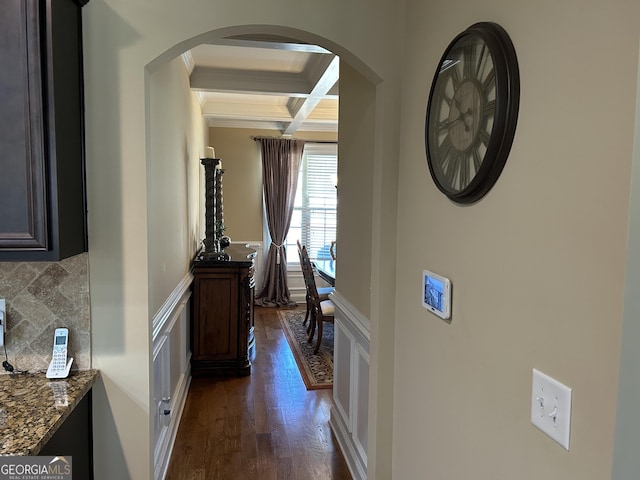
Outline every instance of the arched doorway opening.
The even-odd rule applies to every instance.
[[[342,60],[339,145],[340,167],[340,202],[337,239],[341,250],[341,262],[336,281],[342,307],[346,313],[342,324],[352,323],[354,327],[342,329],[343,363],[336,359],[335,369],[341,372],[342,383],[336,388],[336,411],[341,415],[333,426],[344,442],[353,442],[354,469],[364,475],[371,446],[376,446],[375,429],[368,429],[371,408],[376,404],[369,401],[369,378],[378,374],[369,364],[369,342],[376,344],[376,338],[370,338],[368,327],[372,313],[371,284],[373,253],[376,248],[374,206],[381,190],[380,179],[375,177],[376,129],[380,128],[376,115],[376,85],[381,79],[347,50],[309,33],[287,27],[267,26],[245,26],[216,30],[180,43],[157,58],[147,66],[148,92],[146,106],[147,132],[147,218],[149,237],[148,251],[150,312],[161,311],[166,298],[184,296],[188,283],[187,278],[179,283],[180,292],[175,293],[175,279],[173,285],[166,278],[175,277],[190,261],[200,236],[199,225],[202,200],[199,175],[201,169],[198,160],[208,142],[209,128],[202,129],[192,114],[198,109],[183,91],[172,90],[185,79],[177,69],[166,71],[165,67],[186,50],[214,39],[260,34],[275,35],[322,46],[339,55]],[[153,390],[160,399],[168,394],[162,388],[174,388],[171,378],[160,378],[174,363],[170,343],[166,345],[165,356],[161,352],[167,338],[184,344],[188,329],[184,326],[165,331],[162,321],[153,320],[154,367]],[[178,105],[191,102],[191,107],[183,109]],[[167,437],[157,432],[156,438]],[[184,363],[184,355],[177,360]],[[170,270],[175,275],[165,275]]]

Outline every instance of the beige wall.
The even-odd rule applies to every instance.
[[[374,172],[395,171],[395,164],[383,164],[383,159],[394,158],[397,148],[399,35],[402,10],[392,0],[352,0],[348,5],[338,0],[308,4],[302,10],[294,0],[269,0],[252,4],[250,9],[243,3],[158,0],[151,10],[138,1],[93,0],[83,10],[84,19],[87,164],[89,219],[91,303],[93,328],[93,362],[102,372],[102,381],[94,390],[94,410],[96,473],[98,479],[125,478],[143,479],[151,477],[150,392],[150,320],[165,288],[154,281],[157,266],[150,263],[147,254],[148,244],[154,240],[150,217],[153,206],[148,191],[150,156],[158,134],[152,128],[151,75],[166,62],[187,49],[211,38],[244,33],[278,34],[321,45],[335,52],[378,86],[376,90],[376,136],[370,138],[375,146],[371,164]],[[389,371],[383,371],[385,376],[378,383],[385,386],[383,402],[373,402],[371,410],[390,424],[392,391],[387,387],[392,384]],[[386,313],[393,310],[393,277],[375,275],[373,297],[384,291]],[[395,205],[395,188],[374,186],[374,202],[387,205]],[[375,226],[384,222],[391,212],[385,210],[381,215],[374,212],[372,243],[375,252],[382,234]],[[390,470],[389,452],[381,452],[380,470]],[[377,451],[370,450],[371,476],[375,478]],[[385,253],[383,265],[393,266],[393,254]],[[372,310],[372,330],[377,330],[378,312]]]
[[[340,67],[341,85],[339,147],[338,221],[337,248],[340,252],[340,260],[337,264],[336,288],[361,312],[368,318],[370,314],[371,252],[372,223],[373,173],[370,162],[373,155],[374,146],[369,136],[374,127],[375,115],[375,87],[350,66],[342,63]]]
[[[96,471],[99,478],[146,478],[150,470],[152,449],[150,436],[151,420],[149,405],[152,388],[149,372],[150,358],[151,320],[178,284],[187,274],[198,243],[199,217],[199,158],[203,156],[207,133],[196,97],[189,90],[187,70],[181,59],[177,58],[146,75],[147,110],[145,115],[148,149],[119,162],[111,144],[103,147],[114,156],[102,164],[91,163],[93,156],[88,149],[88,182],[90,205],[89,211],[91,272],[91,290],[94,297],[92,312],[95,322],[92,329],[94,366],[102,371],[102,382],[95,387],[94,429],[96,433],[94,444]],[[127,456],[120,448],[129,448],[130,462],[114,462],[113,457]],[[126,142],[107,136],[122,147]],[[119,132],[125,139],[129,132]],[[128,104],[119,106],[125,112]]]
[[[149,300],[150,314],[155,315],[177,285],[190,270],[191,261],[200,245],[200,199],[205,196],[200,193],[200,177],[203,173],[200,158],[204,156],[207,132],[196,95],[190,91],[187,68],[181,58],[177,57],[149,75],[149,109],[150,153],[147,159],[148,238]]]
[[[251,33],[285,34],[332,49],[376,86],[372,123],[359,141],[373,145],[370,274],[371,372],[369,477],[374,478],[521,478],[596,479],[609,478],[612,463],[633,134],[640,5],[631,0],[584,4],[575,0],[531,4],[523,1],[409,0],[404,4],[389,0],[311,3],[301,10],[294,0],[268,0],[247,6],[242,3],[158,0],[152,13],[138,1],[93,0],[84,8],[91,297],[94,364],[104,375],[94,394],[97,478],[149,478],[151,469],[149,321],[169,286],[156,279],[158,253],[146,256],[155,230],[150,156],[159,135],[151,119],[153,72],[176,55],[211,36]],[[513,37],[520,63],[522,93],[517,132],[510,158],[495,188],[478,204],[462,208],[448,202],[434,187],[425,164],[423,133],[427,95],[437,62],[451,39],[468,25],[487,18],[501,23]],[[574,388],[571,452],[566,452],[529,424],[530,371],[534,366]],[[453,319],[448,325],[421,308],[419,300],[420,271],[427,267],[453,280]],[[353,251],[355,265],[365,259],[339,231],[340,251]],[[350,137],[340,139],[341,153],[358,151]],[[348,301],[361,302],[352,284],[344,283]],[[388,233],[398,216],[396,235]],[[393,434],[393,465],[389,451]]]
[[[637,1],[589,2],[536,2],[491,0],[487,2],[408,0],[406,20],[406,63],[403,73],[403,102],[398,215],[398,259],[393,478],[400,478],[600,480],[611,477],[623,297],[630,169],[632,152],[640,6]],[[499,22],[511,35],[518,55],[521,78],[521,102],[515,141],[505,168],[494,189],[476,205],[462,207],[452,204],[436,189],[428,173],[424,148],[424,116],[430,84],[440,56],[453,37],[472,23],[489,19]],[[530,424],[531,369],[535,367],[573,388],[571,451],[565,451]],[[453,317],[450,325],[424,310],[420,304],[420,272],[424,267],[450,277],[453,284]]]
[[[337,236],[339,256],[337,267],[336,290],[350,300],[350,304],[370,319],[370,348],[369,409],[367,473],[369,479],[386,479],[392,476],[391,461],[393,433],[393,417],[389,414],[393,409],[392,385],[394,376],[395,281],[397,190],[397,142],[388,142],[382,147],[379,132],[386,132],[395,139],[399,129],[397,104],[391,107],[379,101],[385,89],[390,88],[388,83],[374,85],[349,65],[341,62],[341,89],[339,147],[338,226]]]
[[[637,412],[640,401],[640,356],[638,356],[638,344],[640,337],[640,194],[638,187],[640,183],[640,101],[636,95],[635,129],[631,187],[631,202],[628,242],[628,253],[627,257],[624,310],[622,332],[621,353],[616,420],[616,434],[614,442],[614,455],[612,479],[621,480],[635,477],[640,469],[640,458],[637,454],[637,447],[640,443],[640,417]],[[638,71],[636,92],[640,92],[640,61]]]

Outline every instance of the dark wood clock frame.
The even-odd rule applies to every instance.
[[[496,182],[504,167],[514,138],[519,108],[520,84],[518,63],[514,47],[508,34],[500,25],[490,22],[480,22],[471,26],[456,36],[446,49],[437,67],[430,90],[425,123],[425,144],[429,171],[438,189],[454,202],[462,204],[474,203],[486,195]],[[432,117],[432,110],[441,108],[442,102],[454,103],[455,93],[449,98],[439,86],[438,80],[446,75],[447,65],[451,51],[472,38],[477,39],[485,45],[490,53],[495,77],[495,102],[483,99],[485,109],[493,114],[492,128],[486,131],[476,127],[477,133],[473,140],[460,145],[461,150],[451,154],[461,157],[452,159],[438,151],[442,144],[438,143],[444,129],[449,128],[452,122]],[[479,154],[470,150],[479,148],[481,143],[483,155],[479,160]],[[465,162],[474,162],[475,168],[465,167]],[[463,77],[458,85],[463,83],[467,77]],[[463,117],[467,112],[462,112],[458,117]],[[462,148],[466,148],[467,152],[461,152]]]

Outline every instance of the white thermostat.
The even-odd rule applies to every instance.
[[[445,320],[449,319],[451,315],[451,283],[449,279],[440,275],[434,273],[428,270],[423,270],[422,277],[422,305],[426,309]]]

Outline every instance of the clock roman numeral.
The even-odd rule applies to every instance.
[[[443,121],[437,123],[436,127],[437,131],[439,134],[445,131],[447,131],[451,124],[452,123],[447,120],[443,120]]]
[[[476,147],[473,151],[473,158],[474,172],[478,172],[482,163],[482,159],[480,155],[480,153],[478,149],[480,145],[476,145]]]
[[[495,113],[496,104],[496,100],[493,100],[485,102],[483,106],[482,117],[486,117]]]
[[[447,70],[447,72],[451,81],[453,85],[453,91],[457,90],[460,83],[460,79],[458,71],[457,66],[453,66],[453,67]]]
[[[458,152],[453,155],[449,155],[441,164],[443,174],[446,179],[449,186],[454,189],[461,190],[467,187],[477,172],[482,161],[478,152],[474,151],[473,153],[466,153]],[[470,169],[472,164],[474,169]]]
[[[478,138],[486,145],[488,145],[490,137],[490,135],[486,130],[482,129],[481,129],[478,134],[479,137]]]
[[[491,90],[495,85],[495,70],[492,68],[489,72],[487,78],[483,81],[482,86],[482,91],[484,96],[487,97]]]
[[[447,106],[450,110],[452,103],[453,105],[453,99],[452,95],[451,97],[445,94],[443,94],[442,100],[443,98],[443,103],[441,103],[440,107],[444,106],[444,104],[445,102]]]
[[[446,159],[450,152],[452,148],[452,144],[450,139],[448,135],[444,138],[444,139],[442,143],[438,146],[438,149],[437,156],[442,159]],[[443,161],[443,165],[444,167],[444,163]]]
[[[445,103],[450,107],[453,102],[453,95],[457,88],[458,78],[454,68],[447,70],[445,75],[441,77],[437,80],[433,97],[435,98],[439,98],[438,110],[441,111]],[[451,84],[449,84],[449,80],[451,80]]]
[[[467,160],[466,155],[461,154],[459,157],[459,163],[458,167],[459,171],[459,185],[460,189],[461,189],[467,186],[469,182],[469,177],[468,164]]]
[[[460,167],[460,157],[457,153],[456,155],[452,156],[449,162],[447,162],[446,168],[443,168],[443,172],[448,179],[449,185],[454,186],[456,183],[456,178],[458,175]],[[444,163],[442,167],[445,167]]]
[[[468,44],[463,47],[464,74],[464,78],[470,78],[474,75],[472,70],[474,65],[473,57],[474,57],[473,45]]]
[[[482,77],[484,72],[484,68],[489,57],[487,57],[488,51],[486,44],[483,44],[478,60],[476,69],[475,78],[480,80]]]

